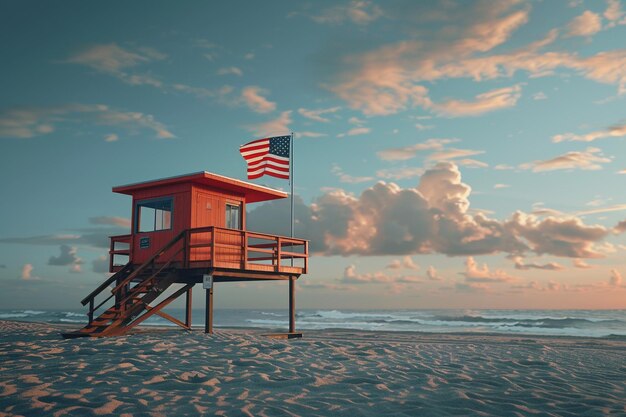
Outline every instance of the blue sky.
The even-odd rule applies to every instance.
[[[412,2],[399,0],[330,2],[279,1],[238,3],[141,1],[108,3],[5,1],[0,7],[3,63],[0,84],[0,164],[3,176],[0,233],[0,304],[9,308],[78,307],[78,300],[106,276],[101,269],[109,235],[126,232],[131,209],[129,197],[111,194],[111,186],[205,170],[245,180],[245,166],[237,147],[258,137],[296,132],[295,169],[299,235],[312,239],[315,250],[309,275],[299,282],[299,306],[313,308],[626,308],[624,269],[626,201],[622,194],[626,168],[625,122],[626,70],[626,4],[621,0],[591,1]],[[279,283],[222,285],[217,307],[280,307],[287,301]],[[279,233],[288,224],[286,205],[250,206],[249,226]],[[264,177],[258,183],[288,190],[287,181]]]

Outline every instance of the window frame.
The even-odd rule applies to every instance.
[[[225,202],[225,228],[235,230],[243,230],[242,204],[241,202]],[[238,226],[237,228],[229,227],[228,223],[230,218],[229,213],[229,207],[236,207],[238,211],[239,215],[238,216]]]
[[[160,197],[141,200],[137,200],[135,203],[135,226],[134,228],[135,234],[146,233],[151,233],[169,231],[173,230],[174,224],[174,196],[168,196],[164,197]],[[147,203],[159,202],[162,201],[169,201],[171,209],[170,214],[170,227],[162,229],[147,231],[140,231],[141,219],[140,210],[142,206]]]

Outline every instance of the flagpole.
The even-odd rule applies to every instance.
[[[291,194],[290,192],[291,198],[291,238],[295,237],[294,228],[294,172],[293,168],[294,146],[294,134],[292,130],[291,134],[290,145],[290,178]],[[291,266],[293,266],[293,256],[291,259]]]

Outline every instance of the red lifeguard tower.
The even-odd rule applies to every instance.
[[[308,240],[258,233],[246,230],[246,204],[285,198],[287,194],[277,190],[207,172],[200,172],[191,174],[116,187],[112,191],[133,196],[131,234],[111,237],[109,271],[114,274],[80,302],[89,306],[89,322],[84,328],[75,332],[65,333],[64,337],[97,337],[122,335],[155,314],[160,316],[186,329],[191,329],[192,287],[201,283],[206,292],[206,309],[205,332],[212,333],[213,315],[213,285],[218,282],[273,280],[285,280],[289,282],[289,332],[285,337],[296,337],[301,335],[295,332],[295,281],[302,274],[306,274],[308,267]],[[184,322],[166,313],[162,309],[183,294],[187,296]],[[178,289],[164,293],[173,285]]]

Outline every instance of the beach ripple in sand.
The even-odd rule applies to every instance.
[[[239,330],[220,331],[213,335],[185,331],[147,332],[118,338],[61,340],[58,328],[38,324],[0,321],[0,416],[183,416],[187,415],[268,416],[442,416],[446,415],[517,416],[567,416],[626,415],[626,343],[622,341],[577,339],[434,335],[349,332],[311,332],[302,340],[282,341]]]

